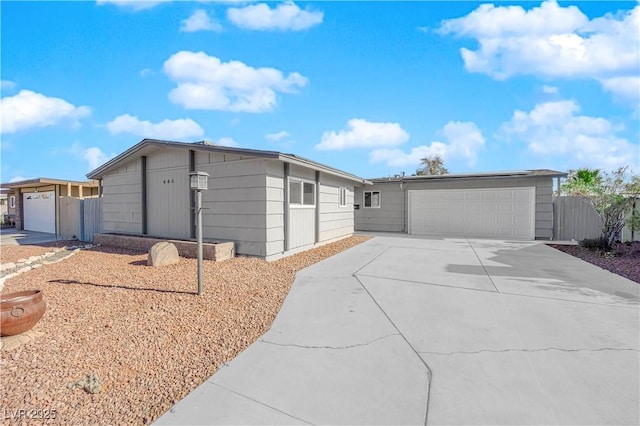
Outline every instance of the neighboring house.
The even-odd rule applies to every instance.
[[[9,191],[8,189],[0,189],[0,222],[1,224],[5,224],[8,220],[9,209],[8,208],[9,199],[8,195]]]
[[[566,173],[549,170],[527,170],[499,173],[479,173],[397,177],[378,179],[371,179],[373,186],[355,189],[355,229],[359,231],[378,231],[401,232],[417,235],[444,237],[497,238],[530,240],[537,239],[552,239],[554,226],[553,201],[553,178],[566,177]]]
[[[77,209],[67,209],[68,201],[72,199],[79,199],[98,196],[98,187],[97,182],[87,181],[75,181],[44,178],[37,178],[20,181],[1,184],[2,188],[8,188],[8,214],[15,215],[16,229],[53,233],[62,238],[74,238],[76,233],[78,220]]]
[[[150,236],[171,239],[194,239],[196,234],[194,215],[194,193],[189,186],[189,173],[196,171],[209,173],[208,190],[203,191],[203,236],[205,241],[233,241],[236,245],[236,253],[271,259],[350,236],[354,233],[353,196],[354,190],[368,183],[364,179],[298,156],[278,152],[224,147],[201,142],[189,143],[145,139],[88,174],[88,178],[99,180],[102,203],[102,232]]]

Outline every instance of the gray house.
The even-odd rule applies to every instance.
[[[355,229],[359,231],[378,231],[403,232],[416,235],[485,238],[524,239],[552,239],[554,226],[553,201],[553,178],[566,177],[566,173],[549,170],[526,170],[497,173],[452,174],[443,175],[398,177],[371,180],[374,186],[358,187],[355,191]]]
[[[139,143],[88,174],[88,178],[98,180],[102,206],[102,232],[187,240],[195,238],[194,194],[189,187],[189,172],[196,171],[209,173],[208,190],[203,192],[203,236],[206,241],[235,241],[237,253],[271,259],[350,236],[354,231],[354,189],[369,183],[359,177],[298,156],[271,151],[232,148],[208,144],[204,142],[190,143],[144,139]]]

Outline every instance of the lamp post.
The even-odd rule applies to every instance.
[[[197,245],[197,263],[198,285],[198,295],[203,295],[203,257],[202,234],[202,191],[208,189],[208,178],[209,174],[205,172],[190,172],[190,189],[196,191],[195,196],[196,231]]]

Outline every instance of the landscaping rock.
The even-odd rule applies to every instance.
[[[175,245],[171,243],[167,242],[161,242],[153,245],[150,250],[148,255],[147,264],[149,266],[161,266],[174,264],[179,262],[179,256],[178,251]]]

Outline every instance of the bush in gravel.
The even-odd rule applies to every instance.
[[[598,251],[607,252],[611,250],[611,246],[607,238],[603,237],[597,238],[586,238],[580,241],[579,244],[580,246],[592,251]]]

